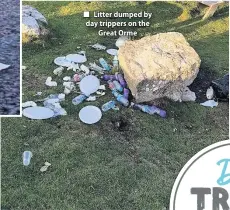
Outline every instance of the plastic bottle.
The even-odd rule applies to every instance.
[[[144,112],[150,114],[150,115],[157,114],[163,118],[167,117],[166,116],[166,111],[163,110],[158,108],[158,107],[151,105],[153,106],[144,105],[140,104],[136,104],[132,103],[131,106],[134,108],[139,109]]]
[[[123,91],[123,88],[118,81],[114,80],[113,83],[114,84],[116,89],[121,92]]]
[[[115,84],[111,81],[109,79],[108,83],[109,87],[112,91],[115,91],[116,89]]]
[[[24,151],[23,154],[23,164],[24,166],[28,166],[30,163],[31,158],[32,156],[32,152],[30,151]]]
[[[111,80],[116,80],[116,76],[114,75],[104,75],[103,74],[102,79],[106,81]]]
[[[129,89],[125,88],[124,87],[123,95],[127,100],[129,97],[129,93],[130,93]]]
[[[127,84],[122,74],[118,73],[115,75],[117,80],[118,80],[120,84],[123,88],[126,87]]]
[[[52,117],[55,117],[61,115],[67,115],[67,113],[65,109],[61,107],[60,103],[57,101],[58,102],[53,101],[52,103],[52,100],[57,100],[55,99],[50,99],[45,101],[44,102],[44,107],[46,107],[54,111],[54,116]]]
[[[115,101],[112,101],[112,100],[108,102],[103,105],[102,106],[102,111],[104,111],[104,112],[114,108],[115,106]]]
[[[87,97],[86,95],[82,94],[78,96],[73,99],[72,102],[74,105],[77,105],[83,102]]]
[[[113,59],[113,67],[112,72],[115,73],[119,71],[119,66],[118,57],[115,55]]]
[[[129,101],[122,95],[120,94],[116,91],[112,91],[113,95],[116,97],[117,101],[119,101],[122,105],[127,106],[129,105]]]
[[[100,58],[99,61],[101,65],[102,65],[105,70],[110,71],[111,69],[109,65],[107,63],[103,58]]]

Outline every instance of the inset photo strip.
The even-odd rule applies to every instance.
[[[0,2],[0,63],[0,116],[12,117],[21,116],[20,99],[21,94],[20,79],[21,78],[20,73],[20,0],[5,0]]]
[[[217,183],[220,173],[217,162],[222,159],[230,159],[225,156],[206,164],[202,163],[201,169],[214,164],[213,171],[209,167],[206,176],[210,177],[215,175],[213,185],[203,185],[193,180],[199,180],[199,170],[191,176],[193,181],[187,181],[195,185],[179,195],[190,195],[193,204],[180,208],[170,208],[170,197],[175,180],[185,164],[195,155],[208,146],[229,139],[229,3],[225,1],[22,1],[21,21],[22,69],[22,116],[18,118],[5,118],[1,119],[2,135],[1,150],[2,182],[1,193],[2,209],[7,210],[184,210],[199,210],[197,202],[202,201],[199,191],[189,189],[193,187],[217,187],[229,178],[229,167]],[[0,2],[4,7],[0,16],[4,23],[1,33],[1,65],[11,66],[1,71],[1,99],[4,103],[4,113],[15,113],[19,100],[18,28],[18,17],[15,11],[19,3],[15,2]],[[213,196],[210,192],[206,197],[211,201]],[[212,208],[199,208],[207,210]]]

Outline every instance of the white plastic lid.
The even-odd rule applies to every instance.
[[[91,106],[87,106],[81,109],[79,113],[79,117],[82,122],[88,124],[93,124],[97,122],[101,119],[102,115],[102,113],[101,111],[98,107],[94,106],[93,106],[89,105]]]
[[[66,59],[71,62],[78,63],[83,63],[87,61],[86,56],[85,55],[77,54],[70,54],[66,56]]]
[[[29,107],[24,109],[22,113],[25,117],[32,119],[46,119],[50,118],[54,116],[54,112],[50,109],[45,107],[41,107],[37,106],[38,107]]]
[[[95,76],[91,75],[89,75],[85,77],[81,80],[80,85],[80,89],[82,93],[83,93],[87,96],[89,96],[91,94],[95,92],[99,89],[100,83],[99,79]]]
[[[117,55],[118,51],[117,49],[109,49],[108,48],[107,53],[114,56]]]
[[[68,67],[71,65],[71,62],[66,59],[66,57],[58,57],[54,59],[54,63],[59,66]]]

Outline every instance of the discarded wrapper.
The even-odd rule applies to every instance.
[[[218,104],[219,103],[213,100],[209,100],[203,103],[200,103],[200,105],[207,107],[211,107],[212,108],[217,106]]]
[[[79,65],[74,63],[71,63],[67,69],[68,70],[73,70],[75,72],[78,70],[80,70]]]
[[[64,67],[61,66],[55,69],[54,70],[53,72],[54,74],[59,76],[63,73]]]
[[[46,80],[45,84],[50,87],[57,86],[57,82],[53,81],[52,82],[52,77],[48,77]]]
[[[106,47],[98,43],[97,43],[93,45],[88,45],[97,50],[105,50],[106,48]]]
[[[44,166],[43,165],[40,169],[41,172],[43,172],[47,171],[48,167],[52,165],[48,162],[46,162],[45,161]]]
[[[23,103],[22,104],[23,109],[24,108],[29,107],[34,107],[38,105],[33,101],[28,101]]]

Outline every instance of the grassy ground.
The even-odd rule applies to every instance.
[[[49,120],[32,121],[26,118],[2,120],[2,208],[7,209],[34,210],[32,209],[64,210],[161,210],[169,204],[170,192],[176,177],[182,167],[193,155],[206,146],[221,140],[228,139],[228,103],[221,103],[215,108],[205,108],[196,103],[180,103],[170,102],[164,107],[168,112],[168,119],[163,119],[121,107],[120,112],[112,111],[106,112],[100,122],[91,126],[81,123],[78,118],[78,112],[86,103],[76,106],[71,105],[71,99],[77,94],[71,94],[63,104],[69,115]],[[74,52],[79,44],[86,52],[90,62],[103,56],[110,61],[111,57],[102,52],[97,52],[86,45],[98,42],[112,48],[116,38],[102,38],[97,36],[96,30],[88,29],[84,26],[85,20],[82,16],[83,10],[120,11],[137,11],[144,10],[153,12],[151,27],[138,29],[140,37],[146,34],[155,34],[159,32],[176,31],[183,33],[189,42],[195,49],[201,57],[202,63],[198,77],[192,87],[199,96],[203,96],[211,80],[224,75],[229,71],[228,32],[228,6],[221,8],[212,19],[204,22],[200,21],[202,13],[198,14],[195,3],[168,3],[160,2],[138,4],[134,2],[96,2],[92,3],[76,2],[25,2],[36,7],[46,16],[53,34],[51,39],[24,45],[23,50],[23,64],[28,67],[23,73],[23,101],[38,99],[32,95],[41,90],[44,96],[62,91],[61,85],[56,88],[47,88],[44,84],[47,76],[51,76],[54,68],[53,59],[58,56]],[[31,150],[33,154],[31,165],[23,168],[21,156],[24,150]],[[107,95],[90,104],[99,106],[113,97],[109,90]],[[119,120],[125,121],[126,125],[122,131],[116,128],[113,123]],[[46,160],[53,165],[43,174],[39,170]],[[61,83],[61,79],[53,78]]]

